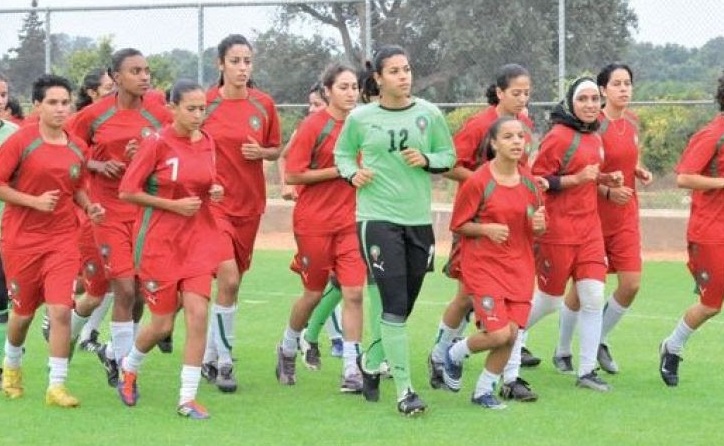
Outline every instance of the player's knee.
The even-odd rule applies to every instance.
[[[598,312],[602,311],[604,304],[604,283],[598,280],[588,279],[583,279],[575,283],[581,306],[581,311],[590,312]]]
[[[363,300],[363,293],[361,287],[343,287],[343,297],[345,305],[349,305],[357,307],[361,307]]]
[[[496,348],[509,345],[511,342],[511,334],[508,325],[498,330],[488,333],[490,343],[492,348]]]

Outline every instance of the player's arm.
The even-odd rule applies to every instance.
[[[10,185],[11,179],[20,165],[23,148],[19,138],[14,138],[12,134],[0,147],[0,200],[4,202],[37,210],[43,212],[53,212],[60,196],[60,190],[51,190],[37,196],[19,191]]]
[[[347,181],[354,186],[359,188],[372,181],[373,173],[370,169],[361,168],[358,163],[358,156],[361,140],[359,133],[359,125],[353,115],[346,119],[335,145],[334,154],[335,164],[339,172],[339,176]]]
[[[719,137],[712,132],[709,128],[705,128],[694,135],[689,142],[675,170],[677,174],[677,187],[694,190],[712,190],[724,188],[724,178],[703,175],[702,172],[707,172],[710,168],[712,162],[717,162],[718,153],[717,146]]]
[[[472,175],[473,171],[461,165],[457,165],[450,170],[441,174],[446,178],[462,183],[466,180]]]
[[[455,166],[456,158],[455,149],[449,128],[441,112],[437,110],[432,115],[432,121],[429,128],[430,133],[431,151],[423,154],[428,163],[422,168],[431,173],[443,173],[448,171]]]
[[[676,179],[678,187],[693,190],[707,190],[724,189],[724,178],[716,177],[710,177],[699,174],[695,174],[679,173]]]

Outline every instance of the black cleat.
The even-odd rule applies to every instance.
[[[521,357],[521,367],[527,367],[531,368],[540,365],[541,359],[533,355],[531,351],[527,347],[523,346],[520,353]]]
[[[529,383],[521,378],[519,376],[516,380],[509,383],[505,383],[501,388],[499,392],[500,397],[506,400],[513,400],[523,402],[533,402],[538,399],[538,395],[532,391]]]
[[[207,362],[202,364],[201,373],[202,377],[210,384],[216,384],[216,380],[218,375],[218,367],[216,361]]]
[[[659,349],[660,357],[660,371],[661,377],[665,384],[670,387],[674,387],[678,386],[679,379],[678,374],[678,369],[679,363],[683,360],[681,356],[669,352],[666,346],[666,342],[664,340],[660,345]]]
[[[431,353],[428,357],[428,368],[429,380],[430,386],[434,389],[445,389],[446,387],[443,377],[443,371],[444,363],[434,361]]]
[[[117,388],[119,379],[119,370],[118,365],[115,359],[108,359],[106,355],[106,351],[108,347],[108,344],[103,344],[101,348],[97,351],[97,355],[106,372],[107,378],[107,382],[110,387]]]
[[[572,361],[572,355],[563,355],[559,356],[555,354],[552,359],[554,366],[560,373],[567,374],[574,374],[575,372]]]
[[[99,332],[96,330],[91,330],[89,338],[81,341],[80,346],[82,350],[93,353],[95,353],[103,346],[98,342]]]
[[[407,416],[413,416],[424,413],[427,406],[417,394],[409,389],[404,396],[399,402],[398,400],[397,408],[400,414]]]
[[[360,353],[357,357],[357,365],[362,375],[363,381],[362,394],[366,401],[375,402],[379,401],[379,395],[380,373],[369,373],[364,367],[364,353]]]

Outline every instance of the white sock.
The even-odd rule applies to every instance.
[[[215,342],[218,355],[218,362],[219,366],[232,363],[231,353],[235,338],[235,331],[234,322],[237,308],[236,304],[230,307],[224,307],[217,304],[212,304],[212,320],[217,325],[215,329]]]
[[[510,383],[516,381],[519,376],[519,372],[521,363],[521,354],[520,352],[525,335],[525,331],[519,328],[509,359],[504,368],[503,375],[503,383]]]
[[[356,360],[357,356],[360,352],[359,342],[353,341],[348,341],[344,340],[343,343],[343,357],[345,377],[350,373],[357,373],[358,367],[357,369]]]
[[[48,365],[49,369],[49,386],[64,384],[66,380],[68,371],[68,358],[49,357]]]
[[[600,343],[604,289],[605,285],[601,281],[589,279],[579,280],[575,285],[578,293],[581,306],[579,314],[580,324],[580,354],[578,374],[579,378],[593,371],[596,365],[598,348]]]
[[[458,364],[462,363],[471,353],[467,343],[468,339],[466,338],[453,344],[449,351],[451,360],[455,363]]]
[[[475,398],[485,394],[492,394],[497,386],[501,375],[490,372],[485,368],[479,377],[477,382],[474,394]]]
[[[628,310],[628,307],[624,307],[619,303],[617,301],[613,295],[611,295],[608,300],[604,308],[603,315],[601,341],[602,343],[606,343],[607,336],[614,327]]]
[[[11,369],[16,369],[20,368],[22,364],[23,350],[23,346],[13,346],[10,342],[6,337],[4,344],[5,359],[4,360],[4,366]]]
[[[438,327],[438,334],[436,338],[436,342],[433,347],[431,355],[434,362],[443,363],[445,357],[445,353],[450,347],[454,338],[458,335],[460,327],[454,328],[449,327],[441,320]]]
[[[666,338],[665,343],[666,347],[669,352],[680,356],[687,341],[690,336],[695,330],[691,329],[685,322],[683,317],[676,326],[674,330],[668,338]],[[6,350],[7,348],[7,342],[6,344]]]
[[[134,344],[127,357],[123,360],[122,365],[122,369],[126,371],[134,373],[138,373],[138,372],[143,361],[147,354],[139,351]]]
[[[105,296],[98,307],[93,311],[88,320],[81,333],[81,340],[85,340],[90,338],[91,331],[95,330],[98,331],[100,325],[111,307],[113,303],[113,292],[108,292]]]
[[[203,363],[208,363],[217,360],[218,356],[218,352],[216,348],[216,323],[213,314],[212,317],[209,321],[207,331],[207,337],[205,350],[204,352]]]
[[[106,350],[105,348],[106,358],[109,360],[114,360],[115,358],[115,352],[113,346],[112,340],[109,340],[106,344]]]
[[[133,337],[134,341],[137,335],[140,330],[140,322],[134,322],[133,325]]]
[[[133,345],[134,337],[134,324],[132,321],[118,322],[111,322],[110,325],[111,338],[113,342],[114,356],[118,364],[122,358],[128,355]]]
[[[524,329],[522,330],[521,341],[521,348],[525,347],[527,346],[528,332],[528,331]]]
[[[288,325],[284,332],[283,338],[281,343],[283,355],[289,358],[294,357],[295,358],[301,332],[293,330]]]
[[[337,305],[332,313],[325,323],[325,328],[328,334],[330,340],[343,338],[342,328],[341,323],[341,312],[340,305]]]
[[[85,325],[89,317],[83,317],[79,316],[74,308],[71,312],[71,342],[76,339],[77,339],[81,331]]]
[[[472,312],[468,312],[462,320],[460,324],[455,331],[456,331],[454,335],[456,337],[464,337],[464,334],[467,327],[473,314]]]
[[[573,337],[578,320],[579,312],[571,310],[565,303],[561,307],[559,314],[559,339],[555,354],[557,356],[572,356],[572,351],[571,346]]]
[[[562,296],[556,296],[550,295],[538,289],[536,289],[533,296],[532,305],[528,321],[526,325],[526,330],[528,330],[545,316],[559,310],[563,302]]]
[[[195,400],[201,375],[201,367],[192,366],[184,364],[181,373],[181,384],[179,400],[179,405],[182,405],[188,402]]]

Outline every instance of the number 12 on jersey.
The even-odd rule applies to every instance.
[[[388,133],[390,137],[390,146],[388,150],[391,153],[395,151],[401,151],[407,149],[408,147],[406,144],[408,137],[408,130],[403,128],[397,132],[394,130],[389,130]],[[400,141],[396,142],[396,137],[399,133],[399,140]]]

